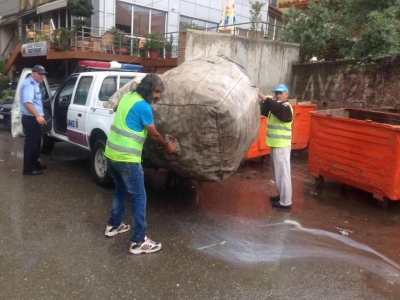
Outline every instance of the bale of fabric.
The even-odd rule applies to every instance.
[[[185,62],[179,66],[161,75],[165,88],[162,98],[153,105],[154,119],[157,130],[170,141],[177,139],[179,144],[179,153],[169,155],[149,137],[146,141],[144,147],[144,153],[148,159],[158,166],[175,172],[184,177],[202,181],[218,182],[225,179],[234,172],[240,165],[247,149],[256,137],[258,132],[260,111],[258,94],[251,81],[242,71],[238,65],[225,58],[217,57],[205,57]],[[130,91],[140,79],[135,79],[120,90],[118,96],[110,98],[109,107],[113,107],[119,100],[124,93]]]

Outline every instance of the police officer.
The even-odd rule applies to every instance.
[[[276,185],[279,194],[270,198],[272,206],[277,208],[290,209],[292,202],[292,186],[291,179],[290,158],[292,134],[291,127],[293,119],[293,109],[288,101],[289,91],[287,85],[281,84],[275,87],[273,91],[275,99],[271,98],[259,93],[259,97],[263,100],[262,107],[262,115],[268,117],[266,142],[270,148],[270,161],[272,173],[272,177]]]
[[[23,175],[36,175],[41,174],[46,167],[39,162],[41,138],[41,126],[47,124],[44,118],[43,108],[40,90],[40,83],[43,82],[45,74],[47,73],[42,65],[35,65],[32,70],[31,76],[25,79],[22,84],[20,90],[20,103],[22,115],[22,123],[25,135],[24,156]]]

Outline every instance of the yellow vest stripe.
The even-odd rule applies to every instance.
[[[146,139],[146,138],[140,136],[132,132],[129,132],[122,129],[118,128],[113,124],[112,123],[110,130],[111,130],[125,137],[131,138],[139,142],[140,143],[144,143]]]
[[[141,156],[142,152],[142,151],[135,149],[121,146],[111,142],[108,139],[106,145],[111,148],[119,151],[133,154]]]
[[[267,128],[276,129],[284,130],[287,131],[291,131],[291,128],[287,128],[286,126],[276,125],[269,124],[268,126],[267,124]]]

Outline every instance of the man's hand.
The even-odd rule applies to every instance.
[[[47,125],[47,123],[45,119],[41,116],[40,115],[36,117],[37,122],[41,125]]]
[[[177,140],[176,138],[172,143],[168,143],[167,148],[166,146],[166,151],[171,154],[176,152],[176,148]]]

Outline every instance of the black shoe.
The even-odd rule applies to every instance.
[[[42,170],[34,169],[36,170],[24,171],[23,170],[23,175],[36,175],[43,174],[43,171]]]
[[[280,202],[271,202],[272,206],[272,207],[286,209],[291,209],[291,205],[285,206],[280,204]]]
[[[35,169],[39,170],[43,170],[47,169],[47,166],[40,163],[39,163],[35,165]]]
[[[280,200],[280,195],[276,195],[278,196],[271,196],[270,199],[271,202],[279,202]]]

